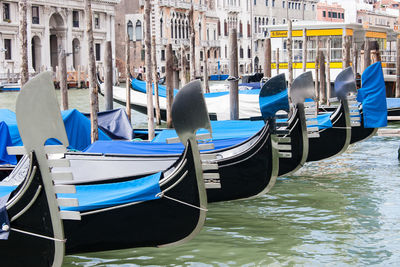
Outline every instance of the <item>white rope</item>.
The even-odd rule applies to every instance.
[[[21,233],[37,237],[50,240],[60,242],[66,242],[66,240],[63,240],[55,238],[42,235],[30,232],[29,232],[22,230],[14,228],[10,228],[10,230],[11,230]]]
[[[204,209],[204,208],[193,205],[171,197],[164,195],[162,192],[156,195],[161,198],[164,197],[166,198],[177,202],[188,206],[191,207],[204,211],[208,211],[208,209]]]
[[[332,127],[330,128],[337,129],[351,129],[351,127]]]

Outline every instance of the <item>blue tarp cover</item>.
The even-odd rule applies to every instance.
[[[94,143],[85,150],[85,152],[94,153],[124,154],[141,155],[160,155],[164,154],[173,155],[178,155],[182,153],[184,149],[184,147],[181,143],[173,144],[160,143],[142,142],[116,141],[97,141]],[[217,140],[213,141],[215,149],[219,149],[229,147],[240,143],[244,141],[249,138],[230,138],[232,139]]]
[[[400,98],[388,98],[386,99],[387,103],[387,107],[388,109],[395,108],[400,108]]]
[[[91,185],[76,185],[76,194],[58,194],[58,198],[78,198],[79,207],[61,207],[61,210],[86,211],[114,206],[134,202],[158,199],[157,194],[160,193],[159,181],[161,176],[161,172],[142,178],[130,181],[122,182]],[[17,186],[0,186],[0,197],[7,195],[14,190]]]
[[[132,79],[132,88],[137,91],[144,93],[146,93],[146,82],[144,81],[138,80],[136,79]],[[230,91],[223,91],[225,92],[220,92],[208,93],[204,94],[205,98],[220,97],[218,96],[228,95]],[[239,90],[239,94],[253,94],[258,95],[260,91],[260,89],[254,89],[252,90]],[[166,86],[160,85],[158,86],[159,96],[162,97],[166,97]],[[177,94],[178,90],[174,88],[174,96]],[[154,83],[153,85],[153,95],[154,93]]]
[[[371,65],[363,72],[362,77],[362,88],[358,89],[357,100],[362,103],[363,110],[364,128],[374,128],[383,127],[387,126],[387,114],[386,93],[385,84],[382,69],[381,62],[378,62]]]
[[[0,165],[7,164],[17,165],[17,160],[15,155],[8,155],[7,150],[6,151],[7,146],[12,146],[12,141],[9,132],[7,124],[3,121],[0,121]]]
[[[287,89],[283,91],[274,95],[266,96],[260,96],[259,101],[260,106],[260,110],[264,119],[270,118],[274,117],[276,112],[280,110],[284,110],[289,111],[288,90],[287,92]],[[251,91],[255,91],[257,90],[253,90]]]
[[[216,74],[214,75],[210,75],[210,80],[213,81],[221,80],[225,80],[230,76],[226,74]]]
[[[63,119],[67,134],[69,142],[69,149],[83,150],[84,149],[91,144],[90,131],[91,131],[90,120],[88,119],[76,109],[71,110],[63,111],[61,113]],[[9,110],[5,109],[0,109],[0,121],[4,121],[8,126],[12,141],[13,146],[23,146],[22,141],[18,130],[15,113]],[[103,131],[99,130],[99,140],[111,140]],[[60,143],[56,140],[50,140],[45,144],[49,145],[56,144]]]
[[[333,114],[329,112],[329,113],[318,114],[317,119],[316,117],[317,123],[317,125],[320,130],[322,129],[331,128],[333,127],[330,117]],[[307,126],[309,127],[313,127],[316,125],[310,125],[312,126]],[[310,120],[316,120],[314,119],[307,119]]]
[[[131,140],[134,138],[134,134],[132,126],[130,122],[126,113],[125,109],[119,108],[121,109],[116,109],[108,111],[98,112],[98,124],[102,131],[108,135],[111,139],[116,140]],[[89,119],[90,119],[90,113],[82,113]]]
[[[213,140],[217,140],[235,138],[248,138],[254,135],[265,125],[264,121],[259,121],[237,120],[228,120],[224,121],[211,121],[212,133]],[[167,129],[158,134],[153,140],[153,142],[166,142],[167,138],[177,137],[176,131],[173,129]],[[196,134],[201,134],[208,133],[208,131],[204,129],[200,129]]]
[[[58,197],[72,198],[78,198],[79,207],[61,207],[62,210],[85,211],[109,207],[133,202],[153,200],[160,198],[156,195],[160,192],[159,182],[161,175],[161,171],[159,173],[135,180],[123,182],[102,184],[90,185],[76,185],[76,194],[58,194]]]

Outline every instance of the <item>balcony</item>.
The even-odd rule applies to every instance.
[[[176,3],[175,8],[184,9],[189,9],[191,8],[191,4],[192,3],[181,0],[177,0]]]
[[[220,41],[218,40],[209,40],[208,42],[208,46],[213,48],[217,48],[220,47]]]
[[[253,37],[257,40],[262,40],[266,38],[263,32],[261,33],[253,33]]]
[[[229,13],[239,13],[243,10],[241,8],[237,6],[232,6],[230,5],[225,7],[225,11]]]
[[[158,44],[163,45],[167,45],[168,43],[168,39],[166,38],[159,37],[157,41]]]

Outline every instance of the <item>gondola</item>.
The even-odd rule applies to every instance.
[[[10,221],[11,232],[7,240],[0,240],[0,246],[2,250],[2,265],[7,266],[61,266],[64,252],[68,254],[109,250],[146,246],[161,246],[179,244],[191,239],[199,232],[205,221],[207,202],[203,178],[203,171],[194,132],[199,128],[211,129],[200,87],[195,84],[189,84],[176,96],[172,109],[174,123],[180,138],[187,147],[177,161],[167,170],[148,176],[141,175],[120,177],[112,177],[106,182],[99,182],[89,185],[67,185],[62,182],[73,178],[70,173],[57,171],[57,166],[69,167],[69,159],[55,158],[51,153],[65,153],[68,141],[61,118],[51,78],[51,73],[42,73],[28,82],[23,88],[17,100],[17,118],[24,146],[8,149],[15,154],[27,152],[30,156],[30,168],[25,180],[17,187],[2,187],[3,191],[7,189],[12,193],[5,207]],[[45,141],[54,137],[64,145],[44,146]],[[7,227],[3,225],[2,232],[8,232]],[[49,116],[43,119],[43,113]],[[39,99],[42,104],[37,106]]]
[[[339,105],[336,109],[330,116],[332,123],[332,128],[320,129],[318,138],[309,138],[309,149],[307,158],[307,162],[320,160],[329,158],[342,153],[346,150],[350,143],[351,137],[351,131],[349,107],[347,100],[347,96],[350,92],[354,92],[356,88],[354,76],[352,68],[350,67],[339,73],[335,81],[335,85],[334,87],[336,95],[339,101]]]
[[[275,182],[279,168],[278,153],[273,135],[275,124],[273,121],[275,114],[281,107],[274,106],[264,118],[266,120],[265,124],[259,132],[245,141],[229,147],[209,151],[205,151],[200,154],[204,157],[203,163],[211,170],[205,172],[208,201],[211,202],[233,200],[254,197],[268,192]],[[92,153],[102,153],[104,154],[71,153],[66,156],[70,159],[72,165],[78,166],[86,161],[90,161],[93,166],[102,161],[105,162],[114,160],[117,157],[124,157],[128,166],[130,160],[140,160],[144,165],[150,156],[136,155],[115,155],[119,151],[115,142],[111,151],[104,153],[104,145],[108,142],[99,142],[88,150]],[[272,97],[286,90],[286,86],[282,86],[274,91],[267,91],[268,84],[285,84],[285,79],[283,74],[269,80],[260,94],[265,98]],[[160,164],[153,164],[153,171],[157,171],[169,164],[169,161],[175,160],[176,155],[153,155],[159,157]],[[93,176],[85,180],[88,182],[102,178]],[[120,167],[117,172],[124,172],[126,168]],[[124,142],[128,146],[134,146],[137,144]],[[287,109],[289,106],[286,92],[286,103]],[[85,179],[85,175],[81,175],[77,174],[76,177],[81,177]],[[153,146],[158,144],[148,144],[148,146]],[[78,172],[80,168],[76,168]]]

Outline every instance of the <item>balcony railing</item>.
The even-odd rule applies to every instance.
[[[186,9],[190,9],[191,7],[191,3],[185,1],[179,0],[177,0],[176,3],[175,7],[177,8]]]
[[[237,6],[233,6],[229,5],[225,7],[225,11],[227,11],[229,13],[239,13],[243,10],[239,7]]]

